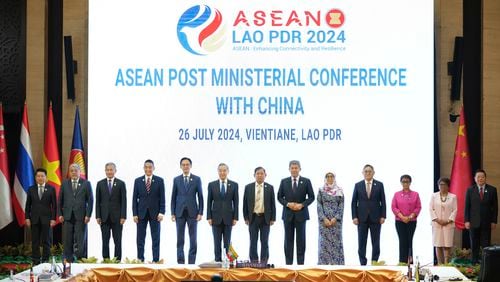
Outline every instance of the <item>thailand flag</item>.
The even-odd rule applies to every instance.
[[[32,159],[28,119],[26,103],[25,104],[21,129],[20,138],[17,167],[16,167],[14,183],[14,192],[12,195],[13,199],[12,201],[14,210],[19,226],[23,226],[25,223],[25,206],[29,187],[35,185],[34,174],[34,168]]]

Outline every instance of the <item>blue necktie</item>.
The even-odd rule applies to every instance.
[[[186,176],[184,176],[184,188],[187,189],[188,187],[189,182],[188,181],[188,177]]]
[[[108,182],[108,189],[110,195],[112,191],[112,180],[109,179]]]
[[[222,182],[221,191],[221,196],[224,197],[225,195],[225,191],[226,193],[225,188],[225,184],[226,183]]]

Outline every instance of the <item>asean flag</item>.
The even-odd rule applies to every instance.
[[[79,109],[77,105],[75,116],[74,128],[72,145],[69,159],[68,166],[75,163],[79,165],[81,172],[80,176],[82,179],[86,179],[86,173],[84,156],[83,141],[80,124]],[[68,168],[67,177],[69,177],[69,166]]]
[[[24,226],[25,222],[25,208],[27,196],[29,188],[35,184],[34,173],[34,168],[32,158],[29,127],[27,110],[27,106],[25,103],[23,114],[20,137],[20,142],[18,152],[18,159],[15,174],[12,198],[13,207],[17,220],[19,226]]]

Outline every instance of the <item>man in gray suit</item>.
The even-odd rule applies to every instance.
[[[218,167],[218,173],[219,179],[208,184],[208,190],[207,213],[207,219],[210,226],[211,224],[214,240],[214,247],[215,261],[222,261],[221,244],[222,237],[224,242],[224,249],[227,251],[231,241],[231,233],[232,227],[237,223],[238,217],[238,203],[239,199],[238,192],[238,184],[235,182],[227,179],[227,176],[229,169],[227,165],[221,162]]]
[[[484,248],[491,245],[491,231],[496,228],[498,212],[498,208],[497,191],[495,187],[486,183],[486,172],[480,168],[475,174],[475,184],[468,188],[466,193],[464,217],[465,227],[469,231],[472,253],[472,259],[473,263],[477,263],[479,260],[479,250],[480,246]]]
[[[249,256],[251,261],[258,262],[259,258],[257,251],[257,243],[260,231],[261,245],[261,253],[260,262],[267,263],[269,256],[269,251],[268,242],[270,230],[270,226],[273,225],[276,219],[276,208],[274,187],[265,181],[266,173],[264,167],[257,167],[254,171],[255,182],[246,185],[243,200],[243,215],[246,223],[249,227],[250,239],[250,247]]]
[[[74,252],[78,260],[84,256],[84,248],[85,228],[91,217],[93,205],[93,196],[90,182],[80,178],[80,166],[76,163],[70,165],[69,171],[70,173],[70,179],[63,180],[59,194],[59,203],[58,207],[59,221],[63,224],[64,240],[63,238],[64,254],[64,258],[72,263]],[[73,248],[73,242],[76,242],[76,253]]]

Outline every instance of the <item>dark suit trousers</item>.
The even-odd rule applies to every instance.
[[[50,247],[49,234],[50,224],[42,224],[40,220],[36,223],[32,223],[31,227],[32,245],[32,256],[33,264],[40,264],[40,243],[43,247],[43,251],[42,260],[44,262],[48,262],[50,254]]]
[[[184,246],[185,240],[185,227],[187,223],[190,241],[190,245],[188,257],[188,264],[194,264],[196,260],[197,248],[197,222],[196,218],[189,217],[187,209],[185,209],[180,217],[176,217],[177,242],[177,260],[178,264],[185,264]]]
[[[411,221],[407,223],[401,222],[403,221],[396,220],[395,224],[397,233],[399,238],[399,262],[404,263],[408,263],[408,257],[413,255],[412,248],[413,237],[416,227],[416,221]]]
[[[306,221],[301,222],[293,221],[295,220],[289,221],[284,220],[284,225],[285,236],[284,249],[286,261],[286,264],[289,265],[293,264],[294,241],[295,232],[297,237],[296,243],[297,247],[297,265],[304,265],[304,259],[306,244]]]
[[[84,247],[85,229],[85,225],[83,219],[76,219],[73,212],[69,220],[65,219],[63,224],[64,238],[64,254],[65,258],[71,262],[73,262],[73,257],[75,253],[77,259],[81,259],[84,255]],[[75,244],[75,251],[74,248],[74,242]]]
[[[378,261],[380,253],[380,238],[381,224],[378,222],[371,222],[369,218],[367,222],[360,222],[358,225],[358,252],[359,260],[361,265],[367,265],[366,250],[367,240],[368,234],[368,230],[370,231],[370,235],[372,244],[372,254],[371,261]]]
[[[138,259],[144,262],[144,251],[146,232],[147,226],[149,222],[150,227],[152,242],[152,246],[153,262],[159,262],[160,242],[160,222],[158,222],[157,218],[151,218],[148,210],[144,218],[145,219],[139,219],[137,226],[137,243]]]
[[[118,220],[118,222],[112,222],[108,216],[108,220],[102,222],[100,228],[101,226],[102,240],[102,252],[103,258],[110,258],[109,249],[109,244],[111,232],[112,232],[113,240],[115,248],[114,249],[114,257],[121,261],[121,256],[122,248],[121,244],[122,238],[122,231],[123,227]]]
[[[472,228],[469,230],[470,238],[472,253],[472,259],[473,263],[477,263],[479,260],[479,253],[480,247],[484,248],[491,245],[491,224],[481,224],[481,226],[477,228]]]
[[[269,252],[268,241],[270,229],[270,225],[266,224],[264,215],[258,216],[254,213],[252,220],[249,225],[250,241],[250,247],[249,254],[251,262],[255,262],[259,261],[257,250],[257,243],[259,236],[259,231],[260,233],[261,251],[261,255],[260,262],[267,262],[269,257]]]
[[[224,247],[224,251],[225,249],[224,255],[226,255],[227,250],[229,247],[231,241],[231,237],[232,225],[226,225],[222,222],[219,224],[212,224],[212,229],[214,241],[214,247],[215,261],[222,261],[221,245],[221,241],[223,238]]]

